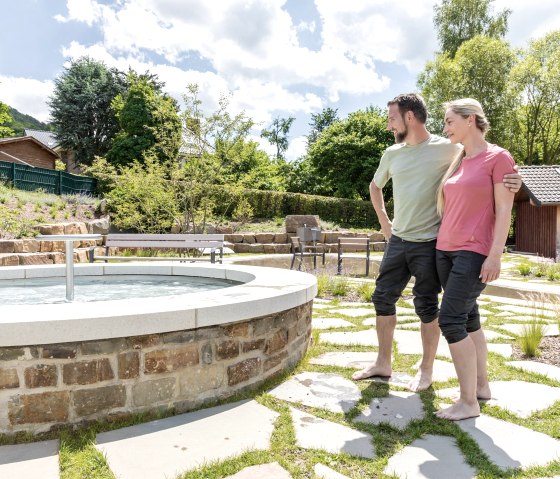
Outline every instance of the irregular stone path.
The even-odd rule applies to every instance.
[[[98,434],[96,447],[104,454],[113,473],[118,479],[148,478],[159,479],[170,478],[206,463],[235,457],[250,449],[268,449],[278,413],[251,399],[185,414],[104,433]],[[378,426],[382,423],[402,432],[412,421],[425,419],[427,413],[418,394],[406,390],[412,376],[396,370],[390,379],[375,378],[375,382],[385,382],[389,390],[387,396],[375,397],[367,404],[361,404],[350,421],[342,417],[359,404],[362,396],[358,385],[339,374],[305,371],[291,377],[268,392],[274,397],[289,404],[297,446],[306,449],[321,450],[335,454],[344,453],[368,459],[377,457],[373,437],[360,429],[360,424]],[[560,442],[543,433],[483,414],[479,417],[457,422],[458,426],[474,440],[491,462],[501,469],[545,465],[560,457]],[[396,451],[389,459],[384,472],[402,478],[474,478],[478,472],[467,463],[453,437],[427,434]],[[335,308],[321,300],[312,324],[315,329],[341,328],[345,331],[320,332],[320,342],[327,344],[377,347],[376,329],[354,330],[355,319],[367,326],[375,326],[374,312],[369,304],[339,303]],[[57,440],[0,447],[0,478],[30,478],[54,479],[59,477]],[[491,383],[492,399],[487,402],[520,418],[530,418],[534,413],[545,410],[560,400],[560,388],[539,383],[535,381],[495,381]],[[497,327],[503,332],[486,329],[489,350],[506,358],[512,355],[511,342],[521,326],[520,322],[535,320],[526,302],[499,298],[504,305],[498,307],[513,323]],[[400,354],[421,355],[419,322],[412,308],[398,307],[399,326],[395,333],[396,347]],[[373,351],[325,352],[309,361],[311,365],[359,369],[374,361],[378,355]],[[290,473],[277,462],[246,467],[225,479],[291,479]],[[446,342],[441,341],[438,348],[438,358],[434,365],[434,387],[456,377]],[[560,382],[560,368],[532,361],[509,361],[508,366],[544,376]],[[316,463],[313,468],[316,477],[326,479],[350,479],[326,464]],[[329,411],[340,419],[326,420],[313,413],[314,408]],[[450,397],[457,393],[457,388],[444,387],[436,391],[439,397]],[[551,308],[538,304],[542,316],[551,317]],[[486,304],[499,301],[496,297],[487,297]],[[556,323],[548,327],[558,335]]]

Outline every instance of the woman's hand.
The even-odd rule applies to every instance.
[[[486,284],[499,278],[501,269],[501,257],[488,256],[484,262],[482,266],[480,276],[481,282]]]

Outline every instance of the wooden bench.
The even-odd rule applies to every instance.
[[[216,252],[218,252],[218,260],[221,264],[223,259],[224,238],[224,234],[107,234],[105,244],[105,255],[95,255],[95,247],[90,248],[89,253],[90,262],[103,259],[106,263],[109,260],[141,260],[180,261],[184,262],[205,261],[216,262]],[[172,249],[177,251],[179,255],[175,257],[155,256],[117,256],[109,254],[111,247],[130,248],[167,249]],[[202,253],[205,249],[210,249],[210,255],[205,257],[199,256],[200,257],[187,256],[191,252],[197,251]]]
[[[338,237],[338,263],[337,274],[341,275],[342,269],[342,262],[344,258],[352,257],[357,258],[364,258],[363,255],[349,254],[344,250],[353,252],[360,251],[366,251],[365,261],[366,259],[366,276],[369,276],[370,252],[371,243],[369,238],[347,237]]]

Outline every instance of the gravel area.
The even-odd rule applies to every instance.
[[[548,337],[544,337],[539,348],[541,352],[540,356],[536,357],[529,357],[524,355],[517,344],[513,343],[513,355],[515,359],[522,360],[530,360],[544,363],[560,367],[560,336],[550,336]]]

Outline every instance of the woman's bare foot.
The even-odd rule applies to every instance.
[[[483,386],[481,386],[477,385],[477,389],[476,393],[477,395],[477,399],[482,400],[490,400],[491,398],[491,392],[490,388],[489,383],[487,383]]]
[[[379,366],[375,363],[374,363],[361,370],[356,372],[352,374],[352,380],[360,380],[367,379],[373,377],[390,377],[392,373],[391,367]]]
[[[432,369],[428,370],[424,369],[419,369],[413,380],[409,382],[408,386],[411,391],[417,392],[427,390],[431,386],[432,382]]]
[[[435,413],[436,416],[440,418],[455,421],[469,418],[474,417],[478,417],[480,414],[480,408],[477,402],[472,403],[467,403],[460,400],[451,406],[440,410]]]

